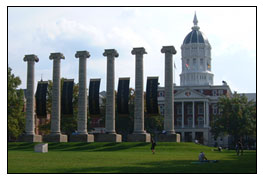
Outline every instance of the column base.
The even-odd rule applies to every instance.
[[[178,142],[179,144],[180,140],[180,134],[159,134],[158,137],[158,141],[161,142]]]
[[[151,141],[151,135],[148,133],[139,134],[137,133],[132,133],[134,134],[129,134],[128,137],[128,142],[145,142],[150,143]]]
[[[92,134],[88,134],[89,133],[85,134],[80,134],[74,135],[70,135],[69,141],[72,142],[94,142],[94,135]]]
[[[109,133],[111,134],[105,133],[98,133],[94,134],[94,141],[97,142],[122,142],[122,135],[114,133]]]
[[[68,142],[68,137],[67,135],[59,134],[48,134],[50,135],[46,135],[43,137],[43,141],[48,142]]]
[[[42,136],[40,135],[31,135],[25,134],[21,136],[20,137],[19,141],[26,142],[42,142]]]

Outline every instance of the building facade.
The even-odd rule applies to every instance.
[[[220,96],[231,96],[232,94],[230,87],[224,80],[221,85],[214,85],[214,76],[212,72],[211,46],[208,40],[200,29],[197,18],[195,13],[193,21],[194,25],[191,32],[186,35],[181,48],[182,71],[180,75],[180,86],[174,85],[174,121],[175,131],[181,135],[181,141],[186,142],[190,142],[198,140],[199,143],[206,145],[214,145],[216,144],[227,147],[228,143],[228,137],[222,137],[215,140],[210,131],[210,122],[215,115],[219,114],[217,103]],[[164,106],[165,96],[164,87],[158,87],[158,104],[162,115],[164,115]]]

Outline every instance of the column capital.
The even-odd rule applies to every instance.
[[[89,58],[90,56],[89,52],[87,51],[77,51],[75,55],[76,58]]]
[[[163,46],[161,50],[161,53],[165,53],[176,54],[177,52],[174,47],[175,46]]]
[[[133,48],[133,50],[131,52],[132,55],[143,54],[147,54],[147,53],[144,47],[140,47],[138,48]]]
[[[119,56],[118,52],[114,49],[105,49],[104,54],[103,52],[103,56],[105,56],[110,57],[108,56],[113,57],[118,57]]]
[[[33,61],[38,62],[39,60],[39,59],[36,55],[32,54],[30,55],[25,55],[24,59],[22,59],[26,62],[29,61]]]
[[[65,59],[64,55],[62,53],[58,52],[56,53],[51,53],[49,57],[50,60],[61,59]]]

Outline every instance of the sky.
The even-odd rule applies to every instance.
[[[35,85],[40,79],[47,80],[52,80],[53,61],[48,59],[51,52],[62,52],[66,59],[61,61],[61,77],[72,79],[78,84],[78,60],[75,56],[76,51],[85,50],[89,51],[91,56],[87,61],[87,87],[91,78],[101,78],[100,92],[106,89],[106,58],[102,55],[105,49],[116,49],[120,56],[115,59],[115,90],[120,77],[131,77],[130,86],[134,88],[135,76],[135,56],[130,53],[134,47],[144,47],[147,53],[144,57],[144,90],[148,76],[158,76],[160,85],[164,87],[164,55],[160,51],[162,46],[173,45],[178,52],[172,57],[176,65],[175,74],[175,84],[180,86],[181,60],[181,46],[186,35],[190,32],[193,25],[194,12],[196,12],[200,29],[208,39],[212,47],[211,53],[212,57],[211,68],[214,75],[214,85],[221,85],[223,80],[228,83],[232,92],[245,93],[256,93],[256,8],[250,7],[147,7],[114,7],[74,7],[8,7],[8,66],[12,68],[13,73],[21,78],[22,82],[20,88],[26,88],[27,63],[22,60],[25,54],[36,54],[39,58],[39,62],[35,64]]]

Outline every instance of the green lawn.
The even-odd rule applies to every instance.
[[[150,148],[151,144],[147,143],[49,143],[49,153],[34,153],[34,143],[8,143],[8,173],[247,173],[257,173],[257,164],[256,151],[244,151],[244,156],[237,156],[234,150],[223,150],[223,152],[213,151],[211,147],[204,146],[191,143],[157,143],[156,150],[156,154],[152,155]],[[209,160],[219,160],[219,163],[210,163],[196,164],[191,162],[197,161],[200,151],[204,152]]]

